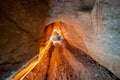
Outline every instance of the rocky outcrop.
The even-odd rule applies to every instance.
[[[0,76],[4,77],[8,77],[11,74],[17,71],[23,65],[27,63],[27,61],[39,53],[39,47],[44,44],[40,43],[45,41],[41,38],[43,38],[42,34],[43,36],[42,29],[49,24],[56,22],[61,22],[61,29],[65,39],[71,44],[78,48],[82,50],[88,55],[90,56],[99,63],[107,68],[120,78],[120,45],[119,47],[120,43],[119,44],[120,38],[120,29],[119,25],[120,15],[119,13],[120,9],[120,1],[118,0],[65,0],[14,0],[3,0],[5,1],[0,1],[0,60]]]

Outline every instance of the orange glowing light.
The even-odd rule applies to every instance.
[[[46,46],[43,48],[40,49],[43,50],[39,52],[37,59],[35,59],[29,63],[26,67],[16,74],[12,79],[13,80],[20,80],[24,79],[25,76],[38,64],[42,58],[45,52],[48,51],[52,44],[53,40],[51,39],[53,36],[51,36],[50,41],[49,39],[46,43]],[[54,24],[54,28],[52,34],[52,35],[56,32],[60,34],[58,35],[61,35],[61,32],[59,28],[60,27],[60,23],[56,23]]]

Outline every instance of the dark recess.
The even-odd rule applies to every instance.
[[[94,6],[95,2],[95,0],[80,0],[79,3],[78,11],[87,12],[91,12]]]

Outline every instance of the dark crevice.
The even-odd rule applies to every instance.
[[[52,50],[53,52],[54,48],[52,45],[48,52],[48,57],[49,59],[48,62],[49,60],[48,64],[47,69],[44,79],[45,80],[49,79],[48,78],[49,73],[50,63],[52,55]]]
[[[19,61],[17,62],[12,63],[8,62],[0,63],[0,65],[4,65],[13,64],[18,64],[22,61]]]
[[[108,2],[100,1],[99,3],[110,5],[110,3]]]
[[[92,10],[92,8],[88,6],[85,6],[81,8],[81,11],[87,12]]]
[[[88,1],[86,0],[80,0],[79,7],[78,6],[77,11],[87,12],[91,12],[94,6],[95,2],[95,0]]]

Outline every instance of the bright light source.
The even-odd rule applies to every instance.
[[[54,43],[58,43],[61,42],[62,38],[61,34],[55,29],[53,32],[51,38],[50,36],[50,40]]]

